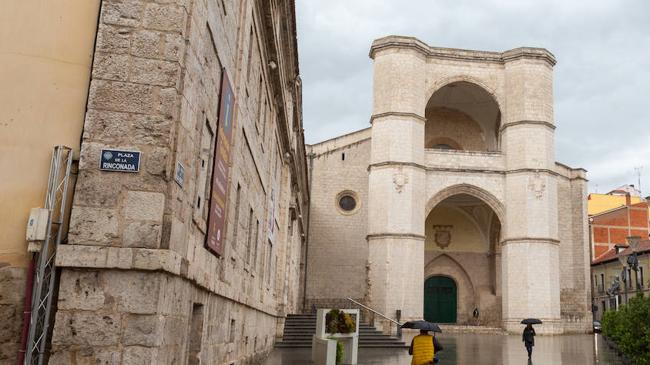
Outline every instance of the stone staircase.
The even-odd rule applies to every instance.
[[[289,314],[286,319],[282,341],[276,343],[276,348],[311,348],[313,335],[316,331],[316,314]],[[398,339],[384,334],[368,324],[362,322],[359,325],[359,348],[407,348],[408,346],[402,341]]]

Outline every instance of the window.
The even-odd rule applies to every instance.
[[[341,214],[348,215],[356,213],[359,207],[359,202],[358,197],[356,193],[352,191],[347,190],[339,193],[336,197],[336,207]]]
[[[188,359],[187,363],[190,365],[200,365],[200,356],[202,340],[203,328],[203,305],[199,303],[194,303],[192,310],[191,317],[189,338],[190,340],[189,344]]]
[[[255,237],[253,243],[253,260],[252,265],[255,266],[257,265],[258,244],[259,234],[259,227],[260,223],[259,220],[256,220],[255,231]]]
[[[253,223],[252,225],[253,217],[253,213],[254,213],[252,208],[250,208],[249,213],[248,226],[247,224],[248,232],[247,237],[246,258],[246,262],[250,264],[251,260],[252,248],[252,235]]]
[[[272,242],[268,239],[267,245],[267,249],[266,268],[266,281],[267,285],[270,285],[271,281],[271,276],[272,256],[273,246]]]
[[[644,275],[643,268],[641,265],[639,268],[639,274],[640,284],[642,288],[645,287],[644,282]]]
[[[247,85],[249,81],[250,79],[251,69],[253,50],[253,37],[254,33],[252,25],[250,29],[249,40],[248,49],[247,70]]]
[[[236,323],[235,319],[231,319],[230,323],[229,336],[229,342],[232,343],[235,341]]]
[[[632,288],[633,284],[632,286],[633,280],[632,275],[632,271],[629,267],[627,270],[627,284],[628,288]]]
[[[194,213],[195,219],[205,221],[207,218],[210,189],[211,188],[210,169],[213,157],[214,145],[213,143],[214,133],[211,128],[209,119],[205,119],[202,131],[200,150],[200,165],[197,180],[197,193],[195,201],[195,209]]]
[[[447,144],[437,144],[432,147],[434,149],[449,150],[453,150],[455,149],[451,146]]]
[[[605,286],[604,278],[604,274],[600,274],[601,280],[601,285],[603,289]]]
[[[355,200],[352,196],[346,195],[339,199],[339,207],[344,210],[347,211],[351,211],[355,209],[356,207],[356,202]]]
[[[237,185],[235,204],[235,211],[233,229],[233,242],[232,240],[233,247],[236,246],[238,233],[239,229],[239,215],[241,196],[241,187],[239,183]]]

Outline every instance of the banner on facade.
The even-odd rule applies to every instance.
[[[223,69],[222,74],[221,97],[219,107],[219,113],[217,137],[215,145],[208,218],[208,225],[205,245],[209,250],[217,255],[222,256],[224,252],[228,194],[228,184],[231,166],[233,122],[233,118],[235,102],[235,96],[225,69]]]

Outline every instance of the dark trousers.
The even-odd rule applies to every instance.
[[[526,342],[525,345],[528,355],[528,357],[531,357],[533,348],[533,344],[531,343]]]

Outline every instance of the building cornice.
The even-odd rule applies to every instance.
[[[510,244],[525,243],[537,243],[554,245],[556,246],[560,244],[560,240],[554,238],[536,237],[523,236],[521,237],[515,237],[503,239],[500,243],[503,246]]]
[[[387,233],[383,232],[385,233],[380,233],[368,234],[366,237],[367,241],[378,239],[388,238],[392,238],[405,239],[403,238],[411,239],[415,239],[424,241],[426,237],[424,235],[420,235],[407,233]]]
[[[552,131],[556,129],[556,126],[550,122],[538,120],[521,120],[517,121],[508,123],[505,124],[500,127],[500,132],[502,132],[506,129],[510,127],[525,125],[539,125],[544,126],[548,128]]]
[[[378,52],[388,49],[408,49],[413,50],[428,58],[436,59],[455,60],[475,62],[489,62],[501,64],[522,59],[532,59],[544,61],[551,67],[556,64],[556,60],[553,54],[547,50],[542,48],[526,47],[521,47],[502,52],[481,51],[438,47],[433,47],[428,45],[415,37],[399,36],[393,35],[377,39],[373,42],[368,56],[373,60]]]
[[[374,168],[385,167],[391,167],[395,166],[400,167],[411,167],[419,169],[426,169],[426,166],[416,163],[412,162],[390,161],[386,161],[384,162],[374,163],[369,165],[367,170],[369,171]]]
[[[385,112],[383,113],[373,114],[370,119],[370,123],[372,124],[376,119],[380,119],[390,117],[394,117],[411,118],[415,119],[420,122],[424,123],[426,122],[426,118],[415,113],[407,112]]]

